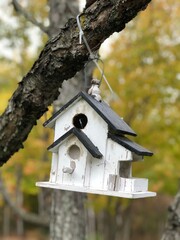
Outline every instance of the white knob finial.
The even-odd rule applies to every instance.
[[[98,101],[101,101],[101,95],[100,94],[101,92],[99,88],[100,84],[100,80],[96,79],[92,79],[91,84],[92,82],[92,85],[90,89],[88,91],[89,96],[90,95]]]

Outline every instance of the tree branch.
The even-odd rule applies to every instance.
[[[39,22],[30,14],[16,1],[18,0],[12,0],[12,4],[16,12],[20,13],[23,17],[24,16],[25,19],[30,22],[34,25],[38,27],[40,29],[45,33],[48,34],[48,28],[46,28],[43,24]]]
[[[47,217],[43,217],[36,214],[26,212],[26,211],[16,205],[12,198],[6,190],[4,185],[3,182],[2,178],[0,176],[0,192],[2,195],[4,200],[9,206],[17,216],[21,217],[24,221],[31,223],[40,225],[44,226],[48,226],[49,224],[49,219]]]
[[[84,65],[88,60],[89,54],[84,44],[79,44],[79,31],[77,26],[76,19],[70,19],[63,29],[59,33],[59,34],[48,41],[41,53],[38,60],[34,64],[31,69],[22,80],[11,98],[7,107],[0,119],[0,164],[3,165],[10,157],[13,154],[21,148],[23,148],[23,144],[36,121],[47,111],[47,107],[60,95],[58,90],[64,80],[66,80],[74,76],[76,72],[82,69]],[[86,9],[85,9],[80,18],[84,33],[91,48],[94,52],[98,50],[103,41],[111,35],[112,33],[121,31],[125,28],[125,24],[135,17],[137,13],[146,7],[150,0],[128,0],[124,1],[120,0],[97,0],[96,2]]]

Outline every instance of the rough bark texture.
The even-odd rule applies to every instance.
[[[79,42],[79,32],[76,21],[75,19],[70,19],[64,28],[54,37],[48,41],[40,55],[38,60],[34,64],[31,69],[19,84],[17,89],[10,100],[7,108],[0,118],[0,165],[3,165],[10,157],[13,154],[21,148],[23,148],[23,144],[32,128],[47,109],[48,106],[57,98],[59,94],[58,90],[64,80],[66,80],[74,76],[84,65],[88,61],[89,54],[84,44],[80,45]],[[91,48],[94,51],[98,50],[102,42],[114,32],[118,32],[124,29],[126,23],[136,16],[138,12],[146,7],[150,0],[98,0],[94,3],[81,14],[81,23],[85,34]]]
[[[86,194],[64,191],[56,190],[52,190],[51,220],[50,221],[50,240],[84,240],[86,236],[86,231],[84,201],[86,197]],[[61,0],[49,0],[50,11],[49,14],[50,27],[49,34],[50,37],[54,35],[59,31],[59,27],[63,26],[69,18],[74,17],[79,13],[79,5],[77,0],[67,0],[69,1]],[[78,73],[75,77],[72,78],[67,81],[63,82],[62,87],[60,90],[61,93],[56,101],[53,104],[55,112],[56,111],[69,100],[74,96],[82,89],[83,81],[82,73]]]
[[[57,34],[60,30],[60,28],[66,24],[67,20],[73,17],[76,17],[79,12],[77,9],[78,0],[77,2],[77,0],[71,1],[73,0],[66,1],[68,0],[62,0],[56,1],[49,0],[49,10],[50,8],[49,15],[49,19],[50,25],[48,29],[48,33],[50,37]]]
[[[161,239],[162,240],[179,240],[180,238],[180,189],[176,196],[172,204],[171,205],[168,210],[168,218],[164,233]]]
[[[83,209],[84,199],[83,194],[76,193],[65,191],[54,190],[53,193],[52,200],[52,210],[51,212],[53,217],[51,217],[50,226],[50,239],[53,240],[84,240],[86,235],[85,232],[85,215]]]

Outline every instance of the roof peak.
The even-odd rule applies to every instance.
[[[103,101],[100,102],[88,94],[82,91],[81,91],[73,98],[61,108],[48,120],[43,124],[46,127],[54,127],[54,124],[59,115],[65,110],[72,104],[76,101],[79,101],[80,98],[82,98],[95,110],[108,125],[110,129],[112,129],[113,132],[117,134],[125,134],[135,136],[137,135],[125,121],[119,116]]]

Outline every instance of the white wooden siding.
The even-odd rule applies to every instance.
[[[126,192],[144,192],[148,191],[148,179],[138,178],[122,178],[120,177],[116,180],[118,180],[116,184],[117,185],[116,188],[117,191]]]
[[[85,172],[84,185],[83,183],[84,187],[89,188],[90,188],[91,171],[91,166],[93,159],[92,155],[91,154],[87,152],[86,164],[85,168]]]
[[[101,189],[103,188],[103,184],[104,168],[104,159],[101,159],[93,158],[91,162],[90,171],[90,188],[93,189]]]
[[[105,164],[104,174],[103,189],[106,190],[108,189],[109,179],[109,175],[115,175],[119,176],[119,171],[120,161],[132,161],[132,152],[128,150],[122,146],[117,143],[113,141],[109,138],[108,140],[107,138],[107,146]]]
[[[81,99],[73,104],[66,110],[61,114],[59,116],[55,124],[55,134],[54,141],[56,140],[63,135],[73,127],[74,127],[73,123],[73,117],[78,114],[82,113],[86,115],[88,119],[88,122],[85,128],[81,130],[88,136],[88,137],[93,143],[93,144],[99,148],[100,151],[104,156],[105,152],[107,135],[108,129],[108,125],[85,100]]]
[[[60,145],[58,153],[59,157],[58,162],[58,172],[57,183],[65,184],[66,185],[83,186],[84,182],[86,165],[87,154],[87,150],[85,148],[78,139],[74,136],[71,136],[67,139],[68,140],[61,145]],[[79,159],[71,159],[71,158],[68,153],[68,150],[71,145],[77,145],[80,149],[80,155]],[[72,174],[68,173],[63,173],[63,168],[66,167],[70,167],[70,163],[72,160],[75,161],[76,167],[73,173]]]
[[[131,161],[133,160],[133,156],[131,151],[120,145],[109,138],[107,144],[107,160],[108,158],[110,162],[112,160],[117,161],[121,160],[126,161]]]
[[[57,153],[53,153],[52,156],[51,170],[50,175],[50,180],[48,181],[55,183],[56,181],[57,173],[58,159],[58,154]]]

